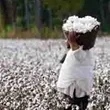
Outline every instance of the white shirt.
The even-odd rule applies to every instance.
[[[91,53],[91,51],[90,50],[86,50],[86,51],[81,48],[83,47],[81,47],[78,49],[73,51],[72,49],[69,50],[67,54],[66,58],[63,64],[62,65],[60,72],[59,79],[58,77],[57,87],[59,91],[71,96],[72,98],[73,96],[73,92],[75,88],[76,90],[77,97],[81,97],[84,96],[84,93],[88,94],[86,95],[90,95],[90,93],[92,88],[93,82],[93,59]],[[64,91],[68,91],[65,89],[67,88],[69,87],[73,90],[69,90],[72,92],[70,93]],[[80,91],[79,93],[78,95],[78,91]],[[73,85],[72,86],[72,87],[69,86]]]

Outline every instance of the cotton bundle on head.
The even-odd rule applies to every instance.
[[[66,23],[63,24],[62,29],[65,31],[72,32],[73,31],[77,33],[82,33],[91,32],[95,27],[100,25],[100,22],[97,21],[97,19],[90,16],[87,16],[80,18],[77,16],[71,16],[67,19]]]
[[[94,45],[96,37],[100,24],[101,23],[97,21],[97,19],[90,16],[87,16],[80,18],[77,16],[70,16],[67,20],[63,25],[62,28],[65,34],[65,32],[72,33],[74,33],[73,36],[74,34],[73,38],[74,36],[74,41],[75,41],[80,45],[82,45],[84,50],[86,50],[92,48]],[[73,34],[69,34],[67,35],[71,35]]]

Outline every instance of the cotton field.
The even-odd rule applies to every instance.
[[[56,90],[56,82],[59,74],[60,66],[61,68],[60,60],[67,51],[65,43],[65,40],[59,39],[61,40],[39,40],[33,39],[31,40],[0,40],[0,110],[63,110],[63,107],[65,107],[69,106],[68,99],[64,99],[62,94],[58,93]],[[110,38],[104,37],[97,39],[95,47],[92,50],[95,58],[94,75],[94,84],[91,95],[89,101],[88,110],[110,110],[110,48]]]

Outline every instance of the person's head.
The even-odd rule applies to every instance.
[[[98,30],[99,30],[99,26],[95,26],[93,30],[91,32],[87,32],[83,34],[83,33],[69,32],[65,31],[64,33],[70,45],[73,44],[71,45],[76,45],[83,46],[83,50],[88,50],[92,48],[93,47],[94,47],[95,42]]]
[[[70,45],[72,44],[73,46],[71,47],[73,47],[75,43],[75,46],[79,45],[77,46],[82,46],[83,48],[83,50],[88,50],[92,48],[94,46],[96,37],[97,35],[98,29],[99,31],[100,22],[98,22],[96,18],[89,16],[81,17],[81,18],[77,16],[70,16],[66,21],[65,19],[62,27],[62,28],[64,32],[65,37],[68,39]]]

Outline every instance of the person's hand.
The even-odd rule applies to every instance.
[[[70,46],[73,50],[79,48],[79,46],[76,41],[76,39],[80,36],[78,35],[74,32],[69,32],[68,37],[68,42]]]
[[[68,42],[72,43],[75,42],[76,42],[76,33],[74,32],[69,32],[68,37]]]
[[[68,49],[70,48],[70,44],[69,44],[68,40],[66,40],[66,44]]]

